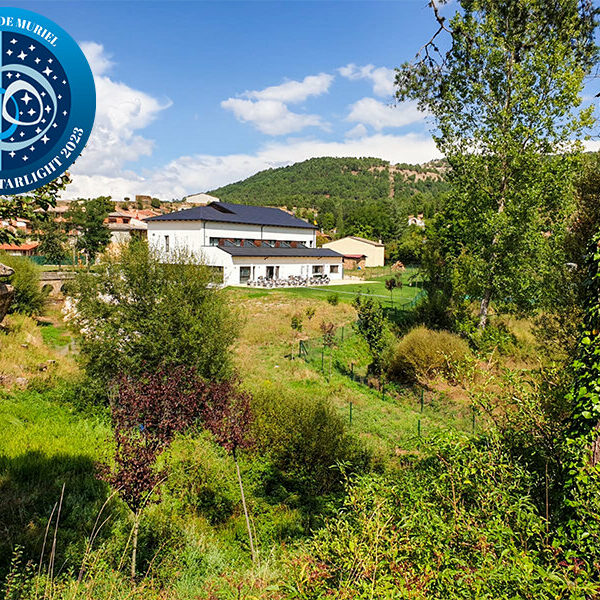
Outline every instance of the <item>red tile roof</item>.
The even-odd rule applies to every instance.
[[[22,245],[16,244],[0,244],[0,250],[11,251],[17,251],[21,250],[26,251],[35,249],[39,246],[39,242],[29,242],[31,243],[20,244]]]

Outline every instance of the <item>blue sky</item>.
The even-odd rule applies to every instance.
[[[82,46],[94,71],[98,100],[97,120],[89,144],[75,166],[69,196],[112,195],[116,199],[137,194],[152,194],[167,199],[213,188],[243,178],[269,166],[278,166],[316,156],[377,156],[395,162],[422,162],[438,156],[423,116],[410,103],[392,108],[393,68],[410,59],[435,29],[435,23],[425,0],[312,2],[109,1],[42,1],[10,3],[43,14],[65,28]],[[452,13],[452,3],[443,10]]]

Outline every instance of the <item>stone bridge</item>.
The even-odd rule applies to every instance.
[[[45,286],[50,286],[50,295],[56,296],[64,293],[63,287],[65,283],[75,278],[75,273],[71,271],[43,271],[40,276],[40,284],[42,288],[49,289]]]

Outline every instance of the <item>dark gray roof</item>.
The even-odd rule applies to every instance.
[[[155,216],[144,220],[149,221],[203,221],[224,222],[260,225],[266,225],[297,228],[316,229],[314,225],[293,216],[277,208],[226,203],[222,202],[215,202],[207,205]]]
[[[322,257],[343,258],[342,255],[330,249],[320,248],[272,248],[263,246],[259,247],[247,246],[243,247],[233,246],[219,246],[219,248],[233,256],[250,257]]]

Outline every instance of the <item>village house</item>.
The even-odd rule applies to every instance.
[[[34,256],[39,245],[39,242],[27,242],[20,244],[9,244],[11,243],[0,244],[0,252],[4,252],[10,255],[17,256]]]
[[[149,244],[163,255],[165,261],[179,249],[186,249],[220,271],[224,285],[239,285],[262,278],[269,280],[284,280],[292,277],[309,278],[315,276],[326,276],[333,280],[343,278],[342,255],[330,249],[316,247],[316,227],[277,208],[233,204],[222,202],[212,202],[206,205],[147,218]]]
[[[355,236],[350,236],[323,244],[323,248],[331,249],[343,255],[348,265],[352,264],[363,267],[379,267],[384,265],[385,255],[384,257],[385,247],[381,240],[378,242]]]
[[[110,243],[117,245],[128,242],[132,236],[146,237],[147,224],[141,218],[136,218],[128,211],[115,211],[109,213],[105,221],[111,233],[111,239]],[[156,212],[142,217],[153,216]]]

